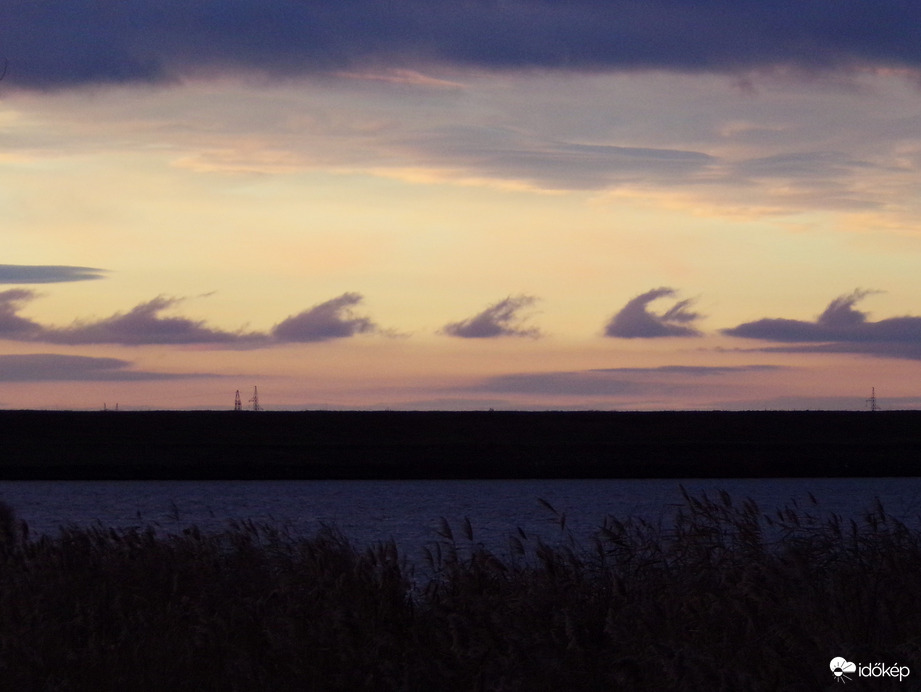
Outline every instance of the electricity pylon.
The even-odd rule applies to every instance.
[[[866,400],[866,401],[870,408],[870,411],[874,412],[878,411],[878,407],[877,400],[875,393],[875,386],[871,390],[871,397]]]

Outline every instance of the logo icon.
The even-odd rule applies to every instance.
[[[851,679],[846,673],[852,673],[856,672],[857,668],[856,664],[848,661],[842,657],[835,657],[830,662],[830,668],[835,676],[837,682],[841,682],[843,683]]]

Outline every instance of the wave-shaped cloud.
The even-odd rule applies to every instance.
[[[190,76],[255,71],[283,77],[320,72],[360,71],[368,66],[413,67],[436,63],[491,69],[637,70],[642,69],[735,73],[759,68],[792,67],[810,71],[866,65],[899,68],[921,65],[921,44],[914,29],[921,24],[921,4],[894,0],[811,0],[805,7],[801,0],[756,0],[683,2],[616,0],[457,2],[358,0],[347,2],[269,2],[252,0],[163,3],[159,0],[91,3],[68,0],[0,4],[0,47],[9,65],[5,83],[27,88],[48,89],[98,83],[165,82]]]
[[[45,330],[41,325],[27,318],[21,317],[18,313],[23,306],[37,295],[31,290],[18,288],[0,291],[0,338],[30,340],[41,334]]]
[[[725,335],[785,342],[847,341],[874,341],[910,338],[915,339],[921,336],[921,330],[912,334],[916,319],[921,327],[921,318],[897,318],[875,323],[867,322],[867,313],[855,309],[855,305],[873,291],[858,289],[851,293],[835,298],[815,321],[806,321],[778,318],[765,318],[739,325],[733,328],[722,330]]]
[[[44,328],[38,340],[66,344],[85,344],[114,343],[128,345],[157,344],[198,344],[202,343],[223,344],[258,341],[265,337],[255,333],[229,332],[209,327],[204,322],[182,317],[165,317],[161,315],[163,311],[181,302],[182,298],[159,296],[149,301],[138,305],[126,313],[120,313],[98,321],[78,322],[63,328]]]
[[[381,329],[369,318],[355,315],[352,308],[362,302],[363,297],[360,293],[348,292],[337,297],[317,305],[296,315],[287,318],[273,327],[272,335],[277,341],[292,342],[312,342],[349,337],[359,334],[377,332]]]
[[[290,342],[310,342],[349,337],[364,333],[383,332],[370,318],[355,316],[350,309],[364,299],[359,293],[347,293],[283,320],[268,333],[248,331],[228,331],[208,326],[204,321],[178,316],[166,316],[161,313],[186,299],[162,295],[138,305],[126,312],[95,320],[79,320],[66,327],[46,326],[20,315],[21,309],[38,295],[33,291],[19,288],[0,292],[0,339],[76,345],[81,344],[160,345],[182,345],[201,344],[252,347]]]
[[[855,308],[856,304],[876,291],[857,289],[833,299],[822,313],[813,321],[778,318],[765,318],[745,323],[721,332],[726,335],[775,342],[798,344],[794,346],[772,347],[762,350],[793,352],[856,353],[896,358],[921,359],[921,316],[903,316],[874,321],[868,320],[868,313]]]
[[[687,299],[678,301],[664,313],[656,314],[649,311],[648,304],[663,297],[673,297],[678,293],[674,288],[660,287],[646,292],[632,299],[616,314],[607,323],[604,330],[605,336],[620,338],[652,338],[698,336],[700,332],[690,324],[702,316],[690,310],[693,300]]]
[[[532,306],[537,300],[534,296],[521,295],[510,296],[491,305],[479,313],[467,319],[445,325],[442,329],[442,333],[459,338],[491,338],[511,336],[537,338],[542,336],[538,328],[524,326],[523,323],[526,318],[521,315],[522,311]]]

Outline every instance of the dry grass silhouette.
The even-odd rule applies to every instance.
[[[891,518],[879,505],[855,522],[821,514],[815,505],[763,513],[751,499],[737,503],[725,493],[715,498],[687,496],[674,521],[662,526],[640,520],[607,518],[592,541],[581,544],[568,533],[559,514],[560,542],[549,544],[520,531],[509,538],[509,553],[500,555],[479,546],[469,520],[456,532],[443,521],[439,540],[428,547],[425,562],[414,569],[391,542],[360,550],[331,527],[306,540],[272,527],[243,522],[213,535],[189,529],[178,535],[162,536],[153,529],[65,528],[58,536],[33,538],[7,507],[0,511],[0,676],[6,689],[37,690],[815,690],[834,682],[827,666],[833,656],[917,666],[921,659],[921,611],[916,604],[921,571],[921,533]]]

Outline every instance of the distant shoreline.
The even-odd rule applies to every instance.
[[[0,411],[0,480],[57,479],[65,480],[232,479],[668,478],[871,477],[921,476],[921,411],[851,412],[828,411],[676,412],[390,412],[318,411],[291,412],[173,411],[130,412]]]

